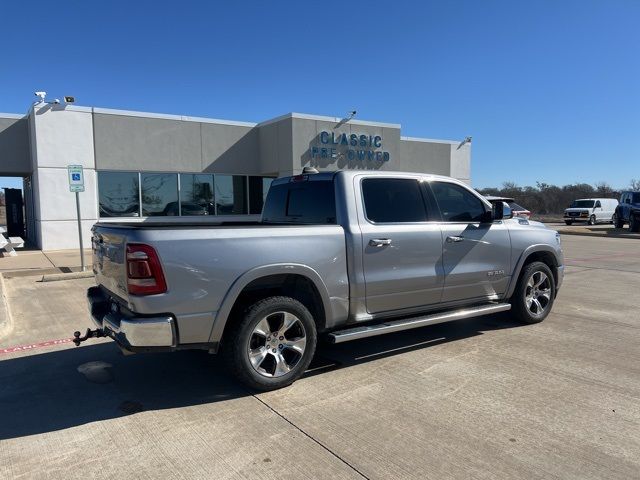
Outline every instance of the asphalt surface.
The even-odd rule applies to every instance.
[[[640,479],[640,240],[563,236],[567,268],[565,283],[550,316],[540,325],[522,326],[501,315],[441,325],[338,345],[320,347],[311,371],[291,387],[255,396],[226,376],[218,358],[200,352],[123,356],[112,342],[100,339],[76,348],[72,344],[38,345],[42,341],[69,338],[72,331],[88,326],[83,292],[92,281],[85,279],[40,283],[37,277],[14,277],[4,281],[14,329],[0,341],[0,349],[21,344],[27,347],[0,355],[0,478],[261,478],[386,478]]]

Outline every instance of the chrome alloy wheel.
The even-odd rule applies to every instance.
[[[306,332],[300,319],[294,314],[282,311],[278,311],[270,314],[261,319],[256,325],[250,337],[247,351],[249,360],[253,368],[260,374],[266,377],[280,377],[290,372],[303,357],[306,345]]]
[[[525,292],[525,299],[526,307],[533,316],[538,317],[544,314],[551,304],[551,283],[546,273],[539,271],[535,271],[530,277],[526,285]]]

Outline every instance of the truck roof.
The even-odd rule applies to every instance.
[[[349,170],[338,170],[336,171],[314,173],[304,173],[292,176],[280,177],[273,182],[273,185],[276,185],[288,182],[290,178],[307,176],[306,181],[327,181],[331,180],[338,175],[344,176],[348,178],[352,178],[356,176],[365,174],[368,176],[398,176],[421,177],[436,180],[443,180],[451,182],[463,184],[464,183],[451,177],[432,174],[427,174],[412,172],[390,171]]]

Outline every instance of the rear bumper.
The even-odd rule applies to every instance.
[[[175,348],[177,344],[175,321],[172,316],[167,315],[153,316],[132,316],[121,313],[119,308],[112,308],[114,304],[99,287],[90,287],[87,292],[87,299],[92,319],[97,326],[103,330],[105,334],[115,340],[119,345],[128,350],[155,348]]]

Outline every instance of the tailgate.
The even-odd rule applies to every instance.
[[[92,240],[93,262],[93,269],[97,283],[127,301],[128,297],[126,271],[126,239],[125,230],[119,229],[111,229],[107,227],[95,226],[93,230]]]

